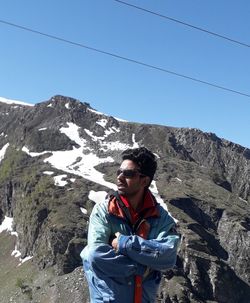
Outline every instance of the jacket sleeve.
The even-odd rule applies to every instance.
[[[177,250],[179,245],[180,239],[179,235],[175,232],[171,232],[171,230],[174,226],[174,222],[172,218],[164,211],[162,215],[160,220],[159,225],[158,235],[156,239],[145,240],[139,236],[135,235],[126,236],[121,234],[118,239],[118,252],[122,254],[143,265],[145,265],[152,269],[157,270],[163,270],[171,268],[175,265],[177,256]]]
[[[128,277],[132,275],[143,275],[146,269],[146,266],[139,263],[129,257],[122,254],[116,252],[109,243],[111,234],[111,230],[110,225],[102,209],[100,209],[99,205],[96,205],[93,210],[90,217],[89,229],[88,234],[88,245],[81,254],[83,260],[84,266],[86,265],[96,272],[100,273],[104,276],[106,275],[110,277]]]

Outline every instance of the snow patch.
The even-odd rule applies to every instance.
[[[116,132],[120,132],[120,129],[118,128],[113,127],[106,130],[105,131],[105,135],[102,137],[98,137],[93,135],[93,132],[89,131],[90,130],[84,129],[84,130],[92,139],[95,142],[99,142],[100,146],[101,144],[100,150],[106,151],[111,150],[124,150],[130,148],[135,148],[139,147],[139,145],[135,140],[135,134],[132,134],[132,139],[133,145],[131,146],[128,144],[117,141],[103,142],[103,141],[106,137],[112,133]]]
[[[0,226],[0,233],[4,231],[11,232],[9,233],[13,232],[13,227],[12,229],[13,222],[13,218],[5,216],[5,217],[1,225]]]
[[[116,141],[112,142],[109,142],[103,143],[101,148],[99,149],[104,151],[111,150],[124,150],[130,148],[131,148],[131,146],[127,144],[119,142],[120,141]]]
[[[21,256],[21,253],[18,249],[17,251],[17,246],[14,247],[16,248],[12,251],[11,256],[13,256],[17,258]]]
[[[108,115],[101,112],[99,112],[95,110],[88,108],[87,109],[87,110],[94,113],[99,115],[108,116]],[[128,122],[126,120],[115,117],[114,118],[118,121],[123,122]]]
[[[59,151],[45,151],[41,153],[37,153],[29,152],[28,148],[24,146],[22,150],[28,154],[33,157],[43,155],[41,154],[51,153],[52,155],[43,160],[45,163],[48,162],[54,167],[65,172],[77,175],[94,182],[112,189],[116,189],[116,185],[110,182],[104,181],[104,174],[96,170],[94,167],[102,163],[109,162],[114,162],[113,158],[110,157],[102,158],[97,157],[96,155],[90,152],[90,148],[86,147],[86,140],[80,138],[78,131],[79,127],[73,123],[68,123],[68,127],[62,128],[61,127],[60,131],[68,136],[71,140],[76,142],[80,146],[79,148],[73,147],[73,150]],[[85,154],[87,150],[88,154]]]
[[[102,163],[109,162],[115,162],[111,157],[103,158],[99,158],[94,154],[91,153],[86,155],[83,152],[81,148],[78,149],[76,149],[69,151],[61,151],[53,152],[51,157],[45,159],[44,162],[48,162],[54,167],[60,170],[73,174],[78,175],[91,181],[95,182],[113,189],[115,186],[115,184],[108,182],[104,180],[104,175],[96,170],[94,167]]]
[[[154,154],[156,157],[156,158],[160,159],[160,156],[158,154],[154,153]]]
[[[107,192],[105,191],[96,191],[98,192],[91,190],[89,193],[88,198],[96,203],[98,203],[105,200],[106,196],[107,196]]]
[[[1,225],[0,226],[0,233],[4,231],[6,231],[10,233],[12,235],[18,237],[18,234],[15,232],[13,232],[13,227],[12,229],[13,223],[13,218],[5,216],[5,218]],[[11,256],[13,256],[20,259],[18,260],[21,262],[17,265],[19,266],[25,262],[31,259],[32,257],[33,256],[28,256],[22,259],[23,258],[19,258],[21,256],[21,252],[17,250],[17,246],[15,246],[15,248],[11,254]]]
[[[96,124],[98,124],[104,128],[105,128],[108,122],[108,120],[106,119],[102,119],[96,122]]]
[[[0,151],[0,162],[3,160],[7,149],[9,145],[9,143],[6,143],[2,148]]]
[[[135,134],[132,134],[132,138],[133,146],[132,148],[139,148],[139,144],[135,141]]]
[[[109,134],[117,132],[120,132],[120,129],[113,126],[110,128],[105,130],[105,136],[107,137]]]
[[[96,114],[101,115],[107,116],[107,115],[92,109],[88,108],[87,109],[87,110]]]
[[[96,142],[97,141],[102,140],[106,137],[98,137],[93,135],[93,132],[90,131],[86,129],[83,130],[87,133],[88,137],[89,135],[92,139],[92,140]]]
[[[67,176],[66,174],[62,174],[64,175],[59,175],[54,177],[54,184],[57,186],[63,187],[64,186],[69,183],[65,180],[62,180],[68,177]]]
[[[116,132],[120,132],[120,129],[118,128],[112,127],[110,128],[105,130],[105,132],[104,136],[100,137],[98,137],[92,134],[94,133],[87,129],[84,129],[84,130],[87,134],[88,135],[92,138],[92,140],[96,142],[97,142],[98,140],[101,145],[103,143],[99,141],[101,141],[102,141],[111,134]]]
[[[156,185],[156,182],[153,180],[151,183],[149,190],[150,188],[150,190],[154,195],[158,203],[161,204],[162,207],[168,211],[167,205],[165,204],[163,200],[160,196]]]
[[[248,204],[248,201],[244,200],[243,198],[239,197],[240,200]]]
[[[180,182],[182,182],[182,180],[180,178],[176,177],[174,179]]]
[[[0,102],[6,103],[9,104],[16,104],[30,106],[35,106],[32,104],[20,101],[9,99],[1,97],[0,98]]]
[[[128,122],[128,121],[120,118],[114,117],[117,121],[124,122]]]
[[[65,134],[67,136],[73,141],[74,141],[79,145],[83,147],[87,147],[86,146],[87,141],[85,139],[81,138],[80,138],[78,130],[81,128],[76,125],[76,124],[70,122],[69,124],[69,122],[67,123],[68,127],[64,127],[60,128],[60,132]]]
[[[37,131],[41,131],[46,130],[48,129],[45,127],[43,128],[41,128]]]
[[[46,151],[38,153],[39,152],[30,152],[28,148],[24,146],[22,147],[22,151],[26,153],[32,157],[35,157],[40,156],[44,154],[51,153],[51,151]]]
[[[19,258],[19,262],[21,262],[17,265],[20,266],[24,263],[33,258],[33,256],[28,256],[22,259],[21,257],[20,259],[21,253],[18,249],[17,251],[17,246],[14,247],[16,248],[12,251],[11,256],[16,257],[14,258]]]
[[[44,171],[43,174],[48,175],[53,175],[55,173],[52,171]]]
[[[15,231],[14,233],[12,226],[13,226],[13,218],[5,216],[5,218],[0,226],[0,233],[4,231],[6,231],[10,233],[12,235],[18,237],[18,235]]]
[[[65,134],[69,139],[77,143],[79,146],[78,148],[74,147],[72,150],[60,151],[45,151],[40,153],[30,152],[27,147],[23,146],[22,150],[31,156],[34,157],[49,153],[51,154],[43,161],[50,163],[54,167],[67,173],[78,175],[86,179],[107,187],[116,190],[116,186],[114,183],[108,182],[104,180],[104,174],[96,170],[96,166],[103,163],[110,162],[114,162],[114,158],[110,157],[101,158],[97,157],[87,145],[87,141],[80,137],[79,132],[80,127],[73,123],[67,122],[68,127],[61,127],[60,132]],[[108,150],[124,150],[132,146],[116,141],[112,142],[101,143],[101,149],[105,151]],[[99,140],[100,138],[93,135],[89,130],[85,130],[86,133],[91,136],[93,140]],[[133,147],[138,146],[135,140],[135,134],[132,135]],[[119,131],[119,129],[113,127],[106,131],[112,132]],[[55,178],[55,182],[59,182],[56,184],[63,184],[59,180]]]
[[[178,220],[174,218],[168,210],[166,203],[164,201],[159,194],[156,184],[157,183],[153,180],[151,184],[149,190],[150,188],[150,190],[154,195],[157,201],[164,209],[168,211],[169,215],[173,218],[176,223],[178,222]]]
[[[28,256],[22,259],[22,258],[19,259],[20,263],[17,265],[19,266],[33,258],[33,256]]]
[[[87,214],[87,210],[84,208],[80,207],[80,209],[83,214]]]

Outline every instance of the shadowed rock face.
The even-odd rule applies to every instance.
[[[89,191],[109,191],[115,183],[115,171],[119,164],[119,155],[123,149],[139,145],[147,147],[159,156],[157,173],[155,177],[157,189],[171,213],[178,221],[178,229],[183,236],[176,267],[164,273],[158,302],[216,302],[235,303],[250,302],[250,221],[249,217],[250,191],[250,150],[217,137],[210,133],[204,133],[196,129],[175,128],[153,125],[124,122],[101,114],[92,110],[89,104],[61,96],[56,96],[33,107],[0,103],[1,122],[0,127],[0,152],[8,143],[8,147],[0,163],[0,224],[6,216],[13,217],[15,230],[18,234],[18,248],[23,256],[34,255],[34,261],[40,269],[54,267],[60,276],[69,273],[81,265],[79,253],[86,244],[88,218],[94,204]],[[95,177],[96,172],[102,173],[104,177]],[[97,157],[89,158],[90,153]],[[56,182],[58,175],[61,182]]]

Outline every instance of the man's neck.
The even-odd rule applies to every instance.
[[[127,198],[130,204],[135,211],[138,211],[141,207],[143,203],[144,197],[144,193],[137,193],[139,194],[128,197]]]

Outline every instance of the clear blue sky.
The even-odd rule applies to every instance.
[[[218,136],[250,148],[250,98],[215,88],[109,56],[71,45],[0,23],[0,96],[32,103],[42,102],[57,94],[69,96],[90,103],[93,108],[104,113],[130,121],[159,124],[169,126],[198,128],[207,132],[213,132]],[[159,67],[191,77],[250,94],[250,47],[244,47],[121,4],[113,0],[9,0],[0,2],[0,19],[108,52]],[[220,34],[250,45],[250,0],[213,0],[205,1],[169,0],[128,0],[127,2],[182,21]]]

